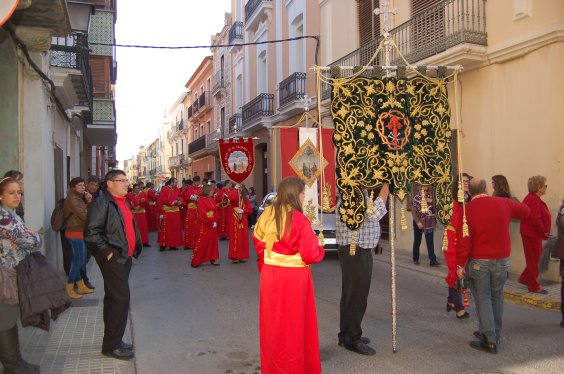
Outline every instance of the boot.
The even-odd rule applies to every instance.
[[[14,327],[8,330],[0,332],[0,360],[4,368],[4,374],[27,374],[40,373],[40,367],[26,362],[21,356],[19,345],[19,341],[17,325],[14,326]]]
[[[80,294],[89,294],[94,292],[94,290],[87,287],[84,282],[83,280],[80,280],[76,282],[77,288],[77,293]]]
[[[82,299],[83,296],[82,295],[75,292],[73,283],[67,283],[66,286],[66,290],[68,294],[71,299]]]

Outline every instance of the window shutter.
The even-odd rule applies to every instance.
[[[379,0],[358,0],[357,4],[358,14],[359,42],[360,46],[368,43],[380,35],[380,17],[375,15],[373,12],[375,8],[379,7]]]
[[[440,2],[444,0],[412,0],[412,16],[417,14],[422,11]]]
[[[93,94],[94,98],[104,98],[108,99],[111,98],[110,86],[109,71],[109,59],[105,57],[97,56],[90,56],[90,64],[92,76]]]

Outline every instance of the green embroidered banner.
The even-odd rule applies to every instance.
[[[403,201],[411,189],[412,183],[434,186],[436,214],[438,220],[444,224],[448,223],[452,214],[451,182],[451,148],[450,112],[445,79],[416,77],[409,79],[386,78],[382,79],[356,78],[352,80],[338,79],[333,82],[331,111],[335,127],[333,141],[337,149],[336,162],[337,186],[341,196],[340,219],[352,230],[358,229],[363,222],[366,208],[362,189],[374,188],[388,182],[392,194]]]

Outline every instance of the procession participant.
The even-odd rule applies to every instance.
[[[261,368],[263,373],[306,373],[315,374],[321,372],[317,319],[312,275],[309,265],[323,261],[325,252],[311,226],[309,219],[302,213],[302,207],[305,196],[305,183],[296,177],[286,177],[278,185],[278,196],[274,203],[265,209],[255,226],[253,237],[258,259],[258,267],[260,274],[260,290],[259,313]]]
[[[216,262],[219,258],[218,239],[217,234],[217,226],[218,215],[215,200],[213,196],[214,186],[208,185],[203,187],[201,194],[197,202],[197,223],[198,235],[191,259],[191,266],[195,268],[205,262],[210,261],[211,265],[219,266],[219,263]]]
[[[185,234],[184,241],[184,249],[194,249],[198,235],[199,234],[197,224],[197,201],[202,191],[202,187],[200,184],[200,176],[195,176],[192,183],[183,194],[183,201],[188,210],[184,222],[184,230]]]
[[[342,288],[340,306],[340,331],[338,335],[338,344],[348,350],[365,355],[375,355],[375,350],[367,344],[371,343],[367,337],[363,337],[361,325],[367,306],[367,301],[371,283],[373,267],[373,261],[372,254],[373,250],[378,244],[381,233],[379,221],[387,214],[386,204],[389,194],[389,185],[384,183],[377,197],[372,203],[373,207],[373,214],[366,214],[366,218],[356,233],[357,239],[353,241],[353,230],[349,229],[341,220],[339,215],[336,219],[336,238],[338,246],[338,254],[342,275]],[[365,190],[365,198],[367,207],[370,203],[370,195]],[[356,250],[351,254],[351,245],[356,245]],[[336,211],[341,215],[340,203]]]
[[[539,275],[538,266],[540,255],[542,252],[542,241],[548,239],[552,220],[550,212],[546,203],[540,198],[546,194],[547,189],[546,178],[540,174],[529,178],[527,183],[529,194],[523,199],[523,203],[527,205],[530,209],[530,215],[520,223],[520,230],[526,262],[526,267],[517,280],[521,283],[527,285],[529,292],[542,294],[546,294],[549,292],[542,288],[537,280]]]
[[[144,191],[147,196],[148,205],[148,209],[146,210],[148,230],[150,231],[157,231],[158,213],[156,207],[156,203],[158,199],[158,193],[155,192],[154,187],[154,183],[148,182],[145,187]]]
[[[224,210],[224,221],[218,224],[224,228],[220,227],[219,232],[223,232],[223,236],[220,235],[220,240],[221,238],[225,239],[230,237],[231,224],[233,212],[233,208],[230,201],[230,196],[236,193],[233,188],[234,184],[231,180],[226,180],[223,185],[222,200],[221,204]]]
[[[462,222],[459,218],[462,214],[463,209],[461,204],[458,200],[459,184],[459,175],[457,174],[454,179],[451,192],[453,201],[453,212],[450,223],[446,226],[444,234],[447,241],[447,248],[443,248],[444,252],[444,256],[448,269],[448,273],[445,280],[449,288],[449,292],[446,307],[447,312],[454,310],[458,319],[464,319],[469,317],[469,313],[465,311],[463,294],[463,290],[457,287],[457,283],[458,277],[456,273],[456,233],[463,228],[458,224]],[[470,196],[468,190],[468,186],[471,176],[466,173],[462,173],[462,186],[463,196],[468,198],[463,201],[464,205],[470,202]]]
[[[146,211],[148,208],[148,200],[146,194],[141,190],[142,186],[142,183],[138,183],[133,186],[133,191],[127,195],[126,200],[132,213],[137,225],[141,235],[142,243],[144,247],[150,247],[149,240],[148,223],[147,225]]]
[[[476,313],[479,324],[479,331],[475,333],[481,340],[469,342],[472,348],[494,354],[496,353],[501,337],[504,296],[503,288],[507,279],[511,249],[511,242],[509,228],[512,219],[524,219],[528,217],[530,210],[526,205],[506,198],[488,196],[486,180],[479,178],[472,178],[469,183],[469,191],[472,196],[472,200],[465,208],[465,213],[469,235],[464,237],[463,230],[457,231],[456,246],[457,268],[457,276],[462,279],[467,276],[476,307]],[[463,217],[459,217],[459,226],[462,226]]]
[[[177,187],[177,178],[170,178],[160,192],[158,202],[161,212],[159,234],[159,238],[160,252],[164,251],[167,247],[172,250],[176,250],[178,246],[182,246],[184,241],[182,235],[182,226],[179,207],[181,204],[180,195],[180,191]]]
[[[189,179],[182,179],[182,184],[180,189],[180,193],[182,204],[180,207],[181,218],[181,222],[184,224],[186,217],[187,212],[186,205],[186,204],[183,197],[187,190],[191,184]]]
[[[248,217],[248,215],[252,213],[252,206],[247,196],[247,189],[243,186],[237,186],[234,190],[235,193],[230,195],[230,200],[233,212],[232,216],[230,232],[230,239],[228,257],[232,262],[234,264],[241,262],[245,262],[249,257]]]

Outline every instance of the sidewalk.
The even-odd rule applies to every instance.
[[[558,283],[542,283],[542,287],[549,292],[545,295],[532,293],[528,291],[526,286],[521,284],[517,281],[518,275],[510,273],[504,288],[505,299],[545,309],[560,311],[560,293],[561,285]],[[441,266],[437,267],[432,267],[422,259],[421,265],[414,265],[412,259],[410,252],[396,249],[395,253],[396,261],[396,266],[431,275],[439,278],[444,279],[448,271],[446,264],[443,257],[438,255]],[[375,260],[390,263],[389,250],[389,241],[382,241],[384,251],[383,255],[378,255],[374,256]]]
[[[19,326],[20,340],[20,349],[23,356],[27,361],[41,366],[41,373],[68,374],[85,373],[118,373],[131,374],[136,372],[134,360],[124,361],[106,357],[101,354],[101,349],[103,333],[103,280],[93,257],[88,264],[88,273],[90,281],[95,286],[95,292],[84,296],[82,300],[72,302],[72,306],[55,321],[51,321],[51,327],[49,332],[36,328],[28,327],[24,329]],[[125,332],[124,341],[131,342],[131,318]]]

